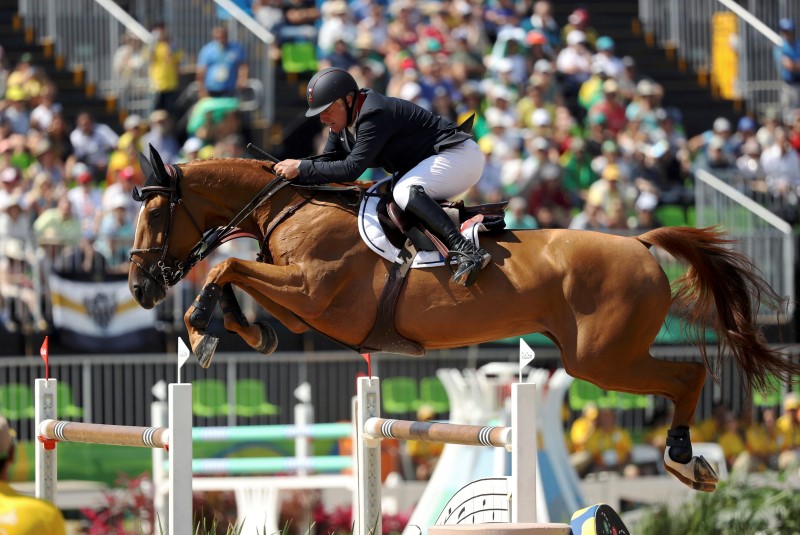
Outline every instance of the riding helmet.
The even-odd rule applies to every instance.
[[[340,98],[342,98],[351,93],[357,92],[359,88],[354,78],[345,70],[333,67],[324,69],[315,74],[308,83],[307,93],[307,101],[309,108],[305,115],[308,117],[313,117],[321,113],[331,104]]]

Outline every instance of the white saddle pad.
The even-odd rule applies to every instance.
[[[382,257],[390,261],[399,263],[400,249],[391,244],[384,232],[377,215],[377,209],[380,199],[376,196],[365,196],[359,209],[358,220],[358,226],[361,237],[370,248]],[[444,265],[445,259],[438,251],[419,251],[412,264],[412,268],[430,268]],[[468,227],[461,229],[463,235],[479,247],[478,233],[486,228],[481,224],[470,223]],[[368,192],[374,192],[385,182],[392,179],[388,177],[380,181],[371,187]]]

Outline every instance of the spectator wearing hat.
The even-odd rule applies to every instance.
[[[586,202],[599,205],[606,216],[610,214],[616,202],[620,202],[625,206],[631,207],[634,201],[639,192],[634,187],[622,182],[622,176],[618,166],[614,165],[609,165],[600,172],[600,179],[590,185],[586,198]]]
[[[739,157],[742,153],[742,146],[750,139],[754,139],[757,131],[758,125],[752,117],[746,115],[741,117],[737,123],[736,131],[731,137],[730,143],[735,155]]]
[[[190,162],[199,159],[199,151],[203,148],[204,144],[200,138],[194,137],[189,137],[184,143],[181,149],[181,156],[179,159],[178,163]]]
[[[794,20],[788,18],[781,18],[778,24],[780,35],[782,39],[782,44],[775,47],[774,52],[775,60],[784,84],[781,99],[782,109],[784,118],[788,118],[790,113],[800,105],[800,42],[796,37]]]
[[[621,63],[623,68],[621,73],[617,78],[620,88],[620,94],[624,100],[624,101],[629,102],[635,98],[637,86],[639,78],[636,72],[636,63],[633,57],[629,56],[625,56],[621,58]]]
[[[581,86],[579,90],[578,99],[581,113],[575,116],[578,120],[582,121],[585,117],[589,109],[595,104],[603,99],[603,83],[609,79],[609,73],[605,71],[603,64],[592,61],[591,69],[591,75]]]
[[[173,131],[173,124],[167,111],[162,109],[157,109],[150,113],[149,120],[150,128],[142,137],[142,145],[145,147],[152,145],[161,156],[162,160],[166,163],[176,163],[178,158],[179,146],[178,141]]]
[[[506,229],[517,229],[521,230],[528,229],[538,229],[539,227],[535,218],[527,212],[527,202],[524,197],[516,196],[512,196],[509,200],[507,209],[504,218]]]
[[[632,222],[629,226],[641,231],[651,230],[663,226],[661,222],[655,215],[655,210],[659,203],[659,199],[657,195],[649,191],[644,191],[639,193],[634,206],[636,214]]]
[[[16,102],[29,103],[32,107],[38,105],[38,100],[47,81],[45,76],[34,67],[32,63],[32,55],[26,52],[22,54],[19,61],[6,80],[6,86],[5,97],[7,101]]]
[[[33,244],[33,235],[31,227],[31,221],[25,205],[25,198],[20,192],[4,199],[3,203],[0,208],[0,243],[15,240],[27,245]]]
[[[385,56],[388,37],[388,18],[385,12],[385,6],[378,2],[368,0],[368,12],[357,22],[358,36],[356,40],[356,48],[362,48],[362,46],[368,44],[369,51],[374,51],[379,58]]]
[[[775,131],[773,143],[769,146],[765,147],[760,157],[760,162],[765,175],[766,184],[769,190],[775,194],[784,195],[796,192],[800,184],[800,159],[797,152],[790,145],[784,129],[780,128]]]
[[[54,85],[48,83],[44,88],[41,94],[41,99],[38,105],[31,110],[30,119],[30,127],[42,132],[47,132],[53,121],[55,115],[60,115],[62,112],[62,104],[55,102],[56,90]]]
[[[531,16],[521,22],[521,28],[528,32],[535,31],[542,34],[546,38],[547,44],[550,50],[555,50],[559,48],[561,43],[560,27],[552,15],[552,7],[550,2],[546,0],[537,0],[533,6],[533,12]]]
[[[744,143],[741,150],[742,154],[736,159],[737,176],[741,192],[746,192],[751,190],[760,191],[767,191],[764,180],[764,173],[760,163],[761,147],[757,140],[753,137]]]
[[[480,84],[474,82],[468,83],[461,88],[462,98],[461,102],[456,104],[458,113],[456,124],[461,124],[472,116],[473,122],[472,135],[477,140],[479,140],[490,131],[483,110],[483,96]]]
[[[475,48],[471,46],[468,39],[469,35],[467,31],[461,28],[455,28],[452,33],[451,49],[450,54],[450,67],[451,73],[455,81],[461,85],[470,81],[479,79],[483,77],[486,71],[482,56]]]
[[[32,497],[19,494],[10,485],[10,469],[15,460],[16,448],[15,433],[5,417],[0,416],[0,512],[0,532],[17,535],[66,535],[66,529],[64,519],[61,513],[54,505],[49,502]]]
[[[152,28],[153,41],[148,52],[149,60],[149,81],[154,100],[153,105],[153,110],[164,110],[169,114],[177,113],[176,104],[179,90],[180,76],[179,68],[184,54],[172,42],[167,28],[164,23],[158,22]]]
[[[617,78],[621,76],[624,69],[623,61],[615,55],[615,44],[613,39],[609,36],[602,36],[597,39],[595,47],[597,51],[593,57],[593,62],[601,65],[604,72],[611,78]]]
[[[525,41],[528,49],[527,60],[528,72],[532,72],[535,64],[538,60],[543,59],[550,61],[554,58],[553,51],[548,42],[546,37],[542,32],[535,30],[531,30],[526,34]]]
[[[545,109],[552,116],[555,112],[555,103],[546,101],[544,93],[546,88],[545,77],[540,74],[533,74],[529,79],[525,87],[525,94],[518,102],[516,106],[516,112],[524,127],[529,128],[533,128],[533,112],[538,109]]]
[[[347,43],[354,43],[358,34],[357,25],[350,19],[348,6],[346,0],[329,0],[321,4],[322,21],[317,38],[317,46],[324,58],[335,51],[335,45],[337,41],[343,40]]]
[[[606,127],[609,131],[614,136],[624,129],[627,119],[625,113],[625,106],[619,101],[619,86],[615,79],[606,79],[602,85],[603,98],[590,107],[587,118],[599,113],[604,115],[606,119]]]
[[[729,183],[733,181],[736,173],[736,169],[732,157],[724,151],[725,143],[723,138],[715,135],[707,145],[706,151],[698,155],[693,164],[693,169],[702,169]]]
[[[782,404],[783,414],[777,419],[776,426],[782,435],[784,440],[784,448],[778,460],[779,469],[783,470],[792,467],[797,467],[800,462],[800,399],[795,392],[785,394]]]
[[[556,59],[556,68],[561,78],[563,97],[565,102],[573,116],[582,116],[583,110],[578,104],[578,95],[581,85],[590,78],[592,68],[591,53],[588,48],[587,39],[585,33],[576,29],[567,34],[566,42],[567,46],[560,51]]]
[[[552,62],[546,59],[541,59],[534,62],[533,71],[528,83],[534,83],[534,79],[541,88],[545,101],[560,106],[564,104],[563,93],[561,86],[555,75],[555,68]]]
[[[99,223],[102,216],[102,196],[100,191],[93,183],[91,172],[86,167],[79,167],[75,175],[75,186],[67,192],[67,196],[72,206],[74,213],[80,224],[83,231],[96,234]]]
[[[593,169],[591,164],[592,160],[591,156],[588,152],[585,140],[579,137],[573,137],[569,148],[560,159],[564,170],[563,185],[565,190],[569,193],[571,205],[576,206],[582,206],[588,194],[589,189],[594,182],[599,178],[597,174]]]
[[[655,115],[656,110],[660,107],[660,99],[663,92],[661,86],[648,79],[642,79],[637,85],[637,91],[635,99],[630,102],[626,108],[626,117],[629,122],[635,119],[639,121],[641,130],[648,135],[658,127],[658,121]]]
[[[111,153],[116,149],[120,137],[107,125],[95,122],[91,115],[87,112],[81,112],[76,119],[76,128],[71,132],[69,137],[73,152],[74,160],[87,164],[92,169],[92,175],[100,177],[105,175]]]
[[[48,175],[53,184],[62,184],[65,180],[65,169],[63,161],[56,156],[52,143],[45,137],[38,140],[33,147],[31,152],[35,160],[28,168],[25,173],[26,177],[31,180],[40,173],[44,173]]]
[[[569,224],[569,229],[603,231],[607,230],[604,213],[599,198],[588,197],[585,202],[581,211],[574,215]]]
[[[107,187],[102,194],[101,201],[103,211],[107,213],[112,210],[112,204],[123,198],[125,202],[124,206],[127,217],[130,221],[135,221],[140,207],[139,203],[133,200],[132,193],[134,188],[137,183],[143,183],[143,180],[137,178],[136,174],[141,174],[139,167],[129,166],[119,170],[115,182]]]
[[[8,166],[1,170],[0,171],[0,206],[4,206],[10,198],[15,197],[23,193],[22,174],[15,166]]]
[[[712,128],[701,133],[688,140],[687,146],[690,152],[695,153],[706,150],[712,138],[718,138],[722,140],[723,144],[722,149],[729,158],[733,158],[736,154],[735,149],[735,142],[732,138],[733,134],[731,122],[725,117],[717,117],[714,121]]]
[[[568,37],[571,31],[581,31],[585,36],[585,41],[594,49],[597,39],[597,32],[594,28],[590,26],[590,15],[587,9],[583,8],[575,8],[568,18],[568,23],[562,28],[562,42],[568,42]]]
[[[98,229],[97,239],[94,245],[95,249],[107,259],[111,267],[119,266],[121,271],[127,271],[130,250],[134,240],[134,220],[130,213],[130,195],[118,191],[106,196],[104,200],[104,213]]]
[[[416,30],[417,25],[420,21],[420,15],[416,8],[415,4],[410,0],[398,0],[391,3],[389,7],[390,16],[392,20],[388,25],[387,30],[390,40],[395,42],[403,49],[412,49],[419,40],[419,36]]]

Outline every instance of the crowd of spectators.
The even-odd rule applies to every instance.
[[[800,401],[795,393],[787,393],[783,395],[781,414],[772,406],[761,407],[747,415],[756,415],[751,418],[738,415],[724,404],[715,404],[711,416],[690,427],[691,440],[695,443],[707,442],[719,444],[723,458],[710,460],[723,464],[727,471],[733,473],[751,473],[769,470],[788,470],[800,466]],[[581,476],[601,472],[614,472],[630,477],[658,470],[659,459],[655,456],[636,459],[632,456],[634,444],[638,441],[651,447],[660,455],[666,447],[667,431],[671,427],[672,405],[668,405],[670,410],[656,417],[643,435],[636,438],[618,422],[619,409],[597,406],[591,403],[585,406],[580,416],[575,419],[569,427],[566,437],[572,463]]]
[[[768,110],[760,118],[742,117],[735,126],[720,116],[708,132],[686,139],[680,109],[663,107],[664,87],[638,70],[634,58],[618,56],[613,39],[592,27],[592,13],[583,8],[574,9],[564,21],[554,19],[550,1],[404,0],[290,0],[237,0],[238,4],[278,37],[271,53],[278,57],[285,43],[310,42],[317,51],[318,67],[336,66],[348,69],[362,86],[407,99],[459,123],[475,115],[473,132],[487,160],[482,178],[466,196],[466,203],[510,201],[506,224],[511,228],[571,228],[624,232],[659,227],[658,206],[673,205],[684,208],[693,204],[692,177],[695,169],[706,169],[748,191],[780,198],[793,207],[800,184],[800,115]],[[222,156],[243,156],[248,132],[238,100],[249,75],[249,59],[243,47],[229,38],[225,26],[216,26],[193,66],[183,65],[184,55],[164,24],[153,26],[154,41],[147,46],[127,34],[114,55],[113,68],[121,86],[146,69],[155,110],[146,117],[127,115],[120,130],[97,121],[91,111],[80,112],[71,125],[60,103],[56,87],[26,53],[12,66],[0,52],[0,234],[2,262],[27,261],[35,254],[33,244],[49,246],[49,257],[65,248],[78,253],[67,255],[69,268],[125,266],[125,243],[131,241],[137,209],[129,190],[143,181],[136,154],[151,143],[167,162]],[[197,101],[186,111],[178,106],[179,74],[188,68],[196,73]],[[24,273],[10,282],[7,269],[0,285],[31,286]],[[362,178],[377,179],[382,171],[373,169]],[[787,40],[790,26],[781,23]]]

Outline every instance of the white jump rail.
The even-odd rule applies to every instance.
[[[501,447],[510,451],[512,458],[512,474],[508,479],[508,492],[507,499],[511,522],[516,524],[536,522],[536,463],[537,455],[535,409],[535,384],[512,384],[512,414],[510,427],[488,427],[454,424],[419,422],[383,419],[379,417],[380,399],[379,378],[358,378],[356,410],[357,434],[355,447],[357,463],[356,476],[357,507],[354,534],[367,535],[381,532],[381,487],[380,442],[382,438],[391,438],[481,446]]]
[[[57,487],[57,442],[91,443],[112,446],[126,446],[167,449],[169,453],[169,508],[168,531],[169,535],[192,535],[192,386],[188,383],[170,384],[168,390],[169,397],[168,428],[125,426],[62,421],[56,419],[57,407],[57,379],[35,379],[35,418],[37,441],[35,450],[36,468],[35,491],[36,497],[55,502]]]

